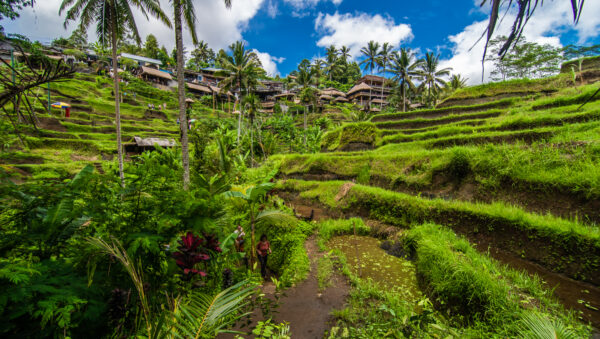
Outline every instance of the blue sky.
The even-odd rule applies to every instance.
[[[325,55],[325,46],[332,44],[350,47],[355,57],[359,57],[358,50],[370,40],[389,42],[396,46],[407,46],[420,52],[433,51],[441,54],[442,66],[448,67],[468,78],[470,83],[481,82],[481,63],[482,43],[471,49],[487,25],[488,9],[477,6],[481,0],[445,1],[439,0],[401,1],[317,0],[233,0],[233,9],[226,10],[221,0],[194,0],[198,19],[197,26],[197,35],[215,49],[223,48],[237,40],[245,40],[250,48],[255,49],[268,73],[287,75],[304,58],[311,59]],[[573,26],[569,0],[545,1],[524,32],[528,40],[560,46],[572,43],[587,45],[600,42],[599,34],[600,28],[600,1],[586,1],[582,18],[577,26]],[[21,18],[13,22],[3,21],[7,32],[26,34],[35,40],[47,42],[58,36],[68,36],[75,26],[70,26],[66,31],[62,26],[63,19],[57,14],[61,0],[38,0],[34,10],[28,9],[23,12]],[[152,33],[169,49],[174,46],[173,31],[152,19],[150,23],[138,15],[138,26],[142,36]],[[506,33],[512,23],[510,10],[508,16],[498,33]],[[170,15],[171,11],[167,0],[161,0],[164,9]],[[192,48],[189,36],[185,41],[188,51]]]

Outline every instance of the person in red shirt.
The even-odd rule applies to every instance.
[[[261,267],[261,274],[264,280],[266,278],[267,272],[267,261],[268,255],[272,253],[268,239],[267,241],[267,236],[263,234],[260,239],[260,241],[257,246],[257,249],[258,259],[260,263]]]

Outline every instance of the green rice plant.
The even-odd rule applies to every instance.
[[[566,220],[547,215],[540,215],[526,212],[520,208],[499,203],[488,204],[459,201],[449,201],[438,199],[431,200],[372,187],[354,185],[342,199],[335,199],[343,182],[310,182],[295,180],[287,180],[277,186],[282,190],[299,192],[300,197],[317,201],[333,209],[344,211],[365,211],[368,217],[390,224],[404,227],[427,221],[434,221],[452,228],[465,229],[469,232],[479,233],[484,232],[493,237],[495,231],[511,235],[514,241],[539,241],[545,244],[548,253],[555,254],[550,256],[528,251],[527,255],[550,270],[559,272],[566,267],[571,268],[564,272],[573,278],[591,282],[600,274],[600,228]],[[572,257],[579,258],[578,263],[573,264]]]
[[[409,248],[416,256],[415,262],[419,276],[423,279],[427,293],[441,309],[448,309],[454,321],[470,327],[505,336],[512,337],[522,332],[520,322],[530,320],[527,315],[535,310],[561,324],[568,324],[572,332],[582,336],[589,336],[589,328],[578,323],[575,313],[565,311],[555,299],[544,288],[539,280],[511,279],[516,275],[511,269],[501,265],[486,255],[478,253],[465,239],[457,237],[451,230],[434,224],[425,224],[411,228],[404,236]]]

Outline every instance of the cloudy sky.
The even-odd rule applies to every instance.
[[[441,0],[399,1],[317,0],[232,0],[232,10],[227,10],[221,0],[194,0],[197,17],[197,32],[199,39],[205,40],[214,49],[224,48],[236,40],[243,40],[257,52],[266,70],[272,75],[279,74],[285,75],[295,68],[303,58],[312,59],[325,56],[325,47],[332,45],[350,47],[353,57],[360,59],[359,49],[371,40],[390,43],[396,46],[408,47],[423,53],[431,51],[441,54],[443,66],[448,67],[468,78],[470,83],[481,82],[481,60],[483,43],[474,45],[485,29],[489,8],[479,8],[480,0],[445,1]],[[571,44],[587,45],[600,43],[600,1],[586,1],[581,21],[574,27],[569,0],[551,0],[546,1],[529,23],[525,33],[528,40],[560,46]],[[69,36],[75,25],[63,29],[64,16],[59,16],[58,11],[61,0],[38,0],[34,9],[26,9],[21,13],[21,17],[13,22],[3,21],[6,32],[23,34],[46,43],[59,36]],[[148,21],[140,15],[137,23],[142,36],[152,33],[170,50],[174,45],[174,32],[155,20]],[[500,28],[498,33],[507,33],[512,22],[510,11]],[[161,0],[164,11],[170,15],[169,0]],[[188,50],[193,49],[189,35],[185,41]]]

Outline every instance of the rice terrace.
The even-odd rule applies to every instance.
[[[508,0],[391,2],[387,1],[327,0],[0,0],[0,338],[310,338],[600,338],[600,7],[600,2],[590,0]]]

